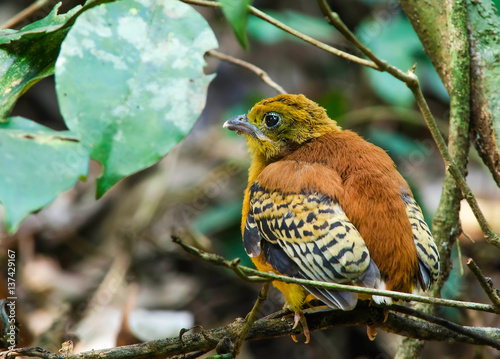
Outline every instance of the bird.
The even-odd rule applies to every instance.
[[[326,110],[302,94],[283,94],[257,102],[247,113],[230,118],[222,127],[245,136],[251,157],[247,186],[244,193],[241,228],[244,248],[258,270],[298,278],[410,293],[419,289],[428,290],[439,276],[439,253],[430,231],[407,183],[397,170],[395,164],[383,149],[367,141],[351,130],[343,129],[327,115]],[[284,294],[285,308],[294,313],[294,329],[300,322],[307,343],[311,337],[303,311],[305,304],[316,298],[329,307],[346,311],[354,309],[358,301],[358,293],[330,290],[274,281],[273,285]],[[372,295],[369,299],[377,303],[393,303],[389,297]],[[373,341],[376,331],[368,326],[368,335]]]

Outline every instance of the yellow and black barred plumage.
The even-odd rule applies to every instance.
[[[419,265],[419,283],[421,288],[425,290],[429,289],[430,285],[437,280],[439,273],[439,253],[427,224],[424,219],[420,208],[414,199],[410,194],[404,191],[401,196],[404,201],[409,221],[412,227],[413,237],[414,243],[417,249]]]
[[[267,261],[279,272],[290,276],[336,283],[358,283],[371,287],[375,287],[380,276],[378,269],[370,260],[369,252],[359,233],[349,220],[336,200],[317,193],[283,194],[276,191],[270,192],[259,186],[258,182],[254,182],[250,189],[250,209],[248,213],[244,233],[244,244],[248,254],[252,257],[260,256],[262,250]],[[307,287],[308,291],[332,307],[348,310],[355,307],[357,300],[357,294],[349,292],[328,291],[323,289]]]

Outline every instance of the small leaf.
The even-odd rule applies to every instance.
[[[204,75],[203,70],[205,63],[203,56],[205,52],[218,46],[215,36],[203,17],[188,5],[175,0],[124,0],[96,6],[79,16],[63,43],[56,65],[56,89],[61,111],[68,127],[81,136],[83,144],[90,150],[91,156],[104,166],[103,173],[97,184],[97,197],[101,196],[112,186],[122,178],[154,164],[188,133],[201,113],[205,105],[207,88],[214,75]]]
[[[79,5],[64,14],[58,14],[58,11],[63,2],[58,2],[48,15],[42,19],[25,26],[19,30],[12,30],[10,29],[0,30],[0,45],[7,44],[21,40],[24,36],[27,40],[37,38],[41,35],[59,30],[64,27],[69,19],[71,19],[82,7]]]
[[[88,170],[89,156],[88,152],[76,139],[76,135],[68,131],[55,131],[20,117],[12,117],[9,122],[0,124],[0,184],[0,202],[5,206],[6,214],[6,224],[9,232],[14,232],[25,217],[31,212],[41,208],[55,199],[58,194],[72,187],[78,179],[86,177]]]
[[[247,36],[246,29],[248,14],[248,6],[251,4],[252,0],[217,0],[221,5],[224,14],[230,23],[240,44],[245,50],[248,49],[248,41]]]

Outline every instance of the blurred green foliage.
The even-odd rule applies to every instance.
[[[438,75],[424,51],[421,43],[408,20],[400,13],[396,13],[383,21],[372,18],[365,19],[356,30],[357,36],[378,56],[404,71],[410,70],[416,64],[416,73],[419,77],[422,86],[444,101],[448,101],[448,95]],[[362,68],[376,94],[390,104],[400,106],[411,106],[414,102],[413,95],[404,83],[384,72],[375,71],[368,68]]]
[[[247,50],[249,46],[248,43],[246,27],[247,23],[248,13],[247,7],[251,4],[252,0],[241,0],[237,1],[229,0],[218,0],[222,7],[222,11],[230,23],[240,44],[243,48]]]

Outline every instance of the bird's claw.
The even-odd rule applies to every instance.
[[[367,335],[370,341],[376,340],[375,339],[377,335],[377,332],[375,327],[371,326],[367,326]]]
[[[294,324],[292,328],[293,329],[295,329],[299,323],[302,325],[303,333],[306,339],[305,342],[306,344],[310,342],[310,333],[305,316],[300,312],[295,312],[294,317]],[[297,343],[298,341],[296,337],[296,335],[291,335],[293,341]]]

